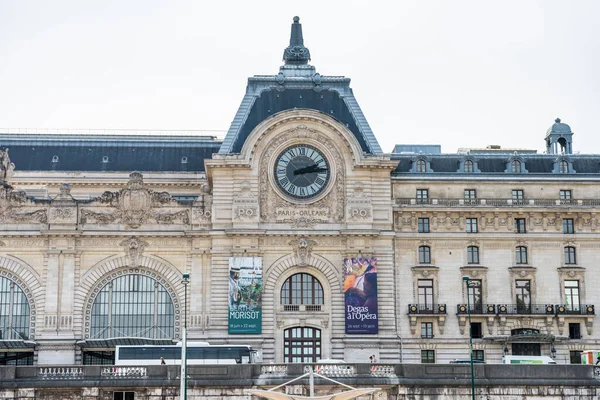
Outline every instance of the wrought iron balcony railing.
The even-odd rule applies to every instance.
[[[499,304],[496,306],[498,315],[507,314],[534,315],[555,315],[555,308],[553,304]]]
[[[496,314],[496,304],[471,304],[469,309],[467,304],[457,304],[457,314],[469,314],[468,310],[472,314]]]
[[[600,206],[600,199],[572,199],[568,200],[552,199],[537,199],[487,198],[468,199],[456,198],[430,198],[426,199],[406,198],[397,198],[395,201],[396,205],[405,206],[452,207],[593,207]]]
[[[409,304],[408,309],[408,314],[447,314],[447,309],[446,304]]]
[[[570,305],[560,304],[555,306],[555,311],[557,315],[595,315],[595,305]]]

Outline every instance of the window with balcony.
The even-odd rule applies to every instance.
[[[429,233],[430,231],[430,223],[429,218],[418,218],[418,232],[421,233]]]
[[[523,246],[517,246],[516,249],[516,264],[519,265],[524,264],[528,264],[528,251],[527,247]]]
[[[570,190],[560,190],[559,193],[559,199],[562,201],[570,201],[572,198],[572,191]]]
[[[480,263],[479,254],[479,247],[477,246],[468,246],[467,249],[467,263],[470,264],[478,264]]]
[[[565,265],[572,265],[577,264],[576,259],[576,251],[575,247],[568,246],[564,248]]]
[[[524,190],[516,189],[514,190],[512,190],[512,200],[513,204],[523,204],[524,198]]]
[[[428,189],[417,189],[416,192],[416,197],[417,203],[428,203],[429,196],[428,193]]]
[[[419,249],[419,263],[422,264],[430,264],[431,262],[431,250],[429,246],[420,246]]]
[[[483,338],[483,334],[482,323],[480,322],[474,322],[472,323],[471,324],[471,332],[472,338],[477,339]]]
[[[574,232],[574,220],[570,218],[566,218],[562,220],[563,232],[563,233],[568,234],[573,234]]]
[[[516,280],[515,283],[516,303],[517,311],[519,313],[526,313],[530,312],[531,308],[531,280]]]
[[[565,307],[567,311],[580,311],[580,295],[579,280],[564,280],[565,294]]]
[[[469,303],[471,306],[471,312],[474,313],[479,313],[479,314],[483,312],[483,307],[482,284],[482,280],[477,280],[469,279],[467,290],[468,288]]]
[[[514,221],[514,225],[515,233],[526,233],[526,219],[524,218],[515,218]]]
[[[281,290],[280,297],[281,303],[285,311],[320,311],[324,302],[324,294],[322,286],[317,278],[309,274],[300,273],[293,275],[286,280],[283,285]]]
[[[464,197],[465,203],[466,203],[471,200],[475,200],[476,198],[476,190],[474,189],[465,189],[464,192]]]
[[[477,222],[477,218],[466,218],[466,232],[469,233],[477,233],[478,231]]]
[[[427,279],[419,279],[418,282],[418,300],[419,306],[422,311],[434,311],[434,301],[433,280]]]
[[[433,332],[433,323],[431,322],[422,322],[421,325],[421,338],[426,339],[430,339],[434,337]]]
[[[435,351],[433,350],[421,350],[421,363],[435,363]]]

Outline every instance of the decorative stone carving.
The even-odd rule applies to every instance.
[[[25,192],[21,191],[17,191],[10,185],[2,180],[0,190],[0,222],[9,223],[32,222],[47,223],[48,219],[47,210],[43,209],[39,209],[30,211],[25,211],[30,207],[26,207],[36,205],[35,201],[28,199]],[[18,210],[22,210],[25,212],[18,212]]]
[[[12,176],[15,168],[15,164],[11,162],[8,153],[8,147],[3,152],[0,148],[0,181],[7,182]]]
[[[297,265],[302,266],[307,266],[310,258],[313,246],[316,245],[316,242],[305,237],[300,237],[299,239],[290,241],[289,244],[293,246],[293,250],[297,261]]]
[[[148,243],[139,239],[135,237],[133,237],[118,243],[123,247],[126,254],[128,258],[128,266],[133,267],[139,266],[139,260],[144,250],[148,245]]]
[[[166,205],[178,206],[177,201],[171,198],[170,194],[166,192],[157,192],[143,187],[143,175],[138,172],[132,172],[130,176],[128,187],[117,192],[105,192],[99,197],[95,199],[96,202],[117,208],[115,212],[103,212],[93,211],[89,209],[82,209],[80,222],[83,224],[90,222],[95,222],[101,224],[107,224],[112,222],[125,224],[126,228],[136,229],[151,219],[155,220],[158,224],[171,224],[178,221],[184,224],[189,224],[189,212],[187,209],[174,212],[158,212],[154,209]]]
[[[258,222],[259,218],[259,205],[258,200],[255,195],[251,191],[251,186],[249,182],[245,181],[241,183],[241,191],[233,200],[233,218],[235,221],[252,222]]]
[[[372,222],[373,210],[370,197],[365,194],[362,184],[358,183],[354,188],[354,192],[349,195],[347,201],[347,221],[354,222]]]

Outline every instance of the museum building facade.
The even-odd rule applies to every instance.
[[[397,146],[392,153],[383,153],[345,77],[319,75],[309,61],[299,20],[295,18],[279,74],[250,77],[244,98],[223,141],[210,136],[154,136],[0,133],[0,364],[113,364],[116,346],[127,344],[165,344],[178,342],[185,317],[190,341],[252,345],[263,362],[313,362],[325,358],[367,363],[371,355],[387,363],[446,363],[455,358],[468,358],[470,315],[475,358],[498,363],[504,354],[550,355],[560,363],[577,363],[580,351],[597,346],[595,305],[598,301],[600,226],[596,211],[600,203],[600,155],[574,154],[572,129],[557,119],[545,134],[546,152],[499,148],[463,149],[455,154],[442,154],[438,146]]]

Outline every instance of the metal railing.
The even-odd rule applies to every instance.
[[[446,304],[408,304],[408,314],[446,314],[447,312]]]
[[[396,205],[405,206],[457,207],[591,207],[600,206],[600,199],[572,199],[568,200],[552,199],[539,199],[535,198],[529,199],[493,198],[461,199],[463,198],[430,198],[426,199],[406,198],[398,198],[394,200]]]
[[[555,315],[554,305],[550,304],[499,304],[496,306],[498,314],[508,314],[531,315]]]
[[[318,312],[322,311],[323,305],[317,304],[305,304],[301,305],[295,304],[285,304],[283,305],[282,306],[282,311],[287,312]]]
[[[470,304],[470,311],[467,304],[457,304],[457,314],[468,314],[469,312],[472,314],[496,314],[496,304]]]

